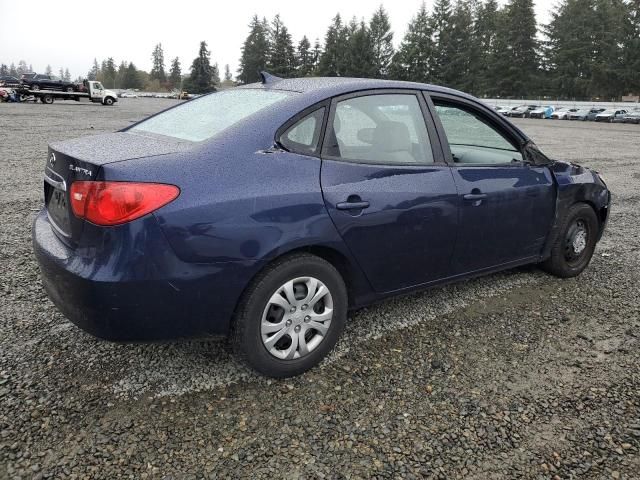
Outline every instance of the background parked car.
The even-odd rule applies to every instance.
[[[619,109],[607,109],[602,112],[596,115],[595,121],[600,122],[608,122],[621,121],[623,116],[627,113],[627,110]]]
[[[8,87],[19,86],[21,83],[19,79],[13,76],[7,75],[2,75],[4,76],[0,76],[0,86]]]
[[[498,106],[495,111],[502,115],[507,116],[510,111],[518,107],[504,106]]]
[[[22,84],[27,86],[32,90],[39,90],[43,89],[52,90],[57,90],[71,92],[78,91],[78,86],[74,83],[65,81],[53,75],[36,74],[26,78],[22,77]]]
[[[530,111],[529,114],[530,118],[550,118],[551,114],[555,111],[555,107],[548,105],[546,106],[542,106]]]
[[[567,120],[569,114],[573,113],[578,111],[578,108],[562,107],[558,107],[552,114],[550,118],[552,119]]]
[[[623,123],[627,123],[640,124],[640,109],[636,109],[623,115],[622,120]]]
[[[595,120],[596,115],[604,111],[604,108],[586,108],[580,109],[578,111],[570,113],[568,116],[568,120],[580,120],[584,121],[588,120],[591,121]]]
[[[506,116],[512,117],[529,118],[531,111],[535,110],[540,107],[537,105],[521,105],[511,110]]]

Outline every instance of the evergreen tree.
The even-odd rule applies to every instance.
[[[102,67],[100,73],[99,79],[105,87],[110,88],[115,88],[116,73],[116,68],[114,59],[110,56],[108,59],[102,62]]]
[[[0,76],[3,76],[10,75],[9,71],[9,67],[5,64],[1,64],[0,67]]]
[[[388,15],[382,5],[374,12],[369,25],[369,33],[371,40],[373,51],[373,66],[374,64],[373,76],[377,78],[387,78],[389,71],[389,67],[394,54],[393,39],[393,34]]]
[[[608,100],[614,99],[619,96],[624,87],[625,72],[626,66],[623,62],[624,56],[624,43],[626,39],[627,23],[629,19],[627,6],[623,0],[595,0],[595,22],[592,33],[594,37],[594,58],[592,82],[592,94]]]
[[[128,65],[126,70],[122,87],[129,89],[142,89],[142,81],[138,71],[134,64],[131,61]]]
[[[322,48],[319,39],[316,39],[316,40],[314,44],[312,56],[313,69],[314,73],[318,70],[319,62],[322,52]]]
[[[318,74],[321,76],[343,76],[346,68],[347,58],[347,52],[345,52],[345,46],[347,43],[348,32],[342,22],[340,14],[337,14],[334,18],[326,33],[324,50],[320,57],[318,67]]]
[[[116,76],[117,80],[117,84],[122,88],[127,88],[125,85],[125,79],[127,72],[128,66],[127,62],[123,60],[119,66],[117,72]]]
[[[71,75],[68,68],[65,68],[64,75],[63,74],[63,79],[68,82],[72,81],[71,80]]]
[[[440,51],[444,50],[447,54],[441,66],[440,77],[443,85],[468,92],[475,93],[475,84],[477,80],[474,69],[475,65],[476,43],[473,34],[474,21],[471,4],[466,0],[459,0],[452,10],[446,32],[447,46],[440,46]]]
[[[215,91],[215,87],[219,85],[220,84],[220,80],[219,67],[217,62],[212,65],[211,70],[211,80]]]
[[[250,32],[243,45],[238,74],[238,79],[243,83],[252,83],[260,80],[259,72],[266,69],[269,53],[268,29],[265,20],[261,22],[255,14],[249,26]]]
[[[52,67],[49,65],[47,65],[45,69],[45,75],[52,75],[53,71],[52,73]]]
[[[447,65],[451,60],[450,41],[451,29],[451,5],[450,0],[436,0],[433,12],[430,18],[430,22],[433,34],[434,46],[431,62],[431,75],[434,83],[441,84],[445,82],[445,69]]]
[[[94,81],[97,79],[100,69],[98,62],[96,58],[94,58],[93,66],[92,67],[90,71],[88,72],[87,77],[88,80]]]
[[[13,62],[10,64],[9,71],[9,75],[16,77],[19,75],[18,71],[14,63]]]
[[[152,68],[150,74],[150,80],[158,80],[161,84],[166,82],[166,76],[164,60],[164,54],[163,49],[161,43],[158,43],[154,48],[152,55]]]
[[[207,93],[215,90],[215,76],[218,76],[218,82],[220,77],[217,73],[217,65],[215,68],[211,65],[210,56],[210,52],[207,48],[207,42],[201,41],[198,55],[192,62],[189,80],[189,89],[195,93]]]
[[[270,48],[269,57],[267,65],[268,70],[270,74],[286,78],[294,75],[296,68],[296,63],[295,52],[291,36],[279,15],[276,15],[271,23],[270,34]]]
[[[496,67],[500,72],[497,82],[498,90],[501,94],[522,98],[536,93],[538,76],[538,42],[536,38],[537,31],[535,15],[533,7],[533,0],[510,0],[504,8],[503,13],[497,33],[496,43],[499,54],[496,63]]]
[[[621,93],[635,93],[640,95],[640,0],[633,0],[628,3],[627,10],[627,15],[628,21],[626,27],[623,56],[623,63],[626,67],[624,75],[624,91]]]
[[[347,47],[347,61],[344,72],[345,76],[364,78],[373,77],[376,73],[375,54],[373,42],[367,25],[362,20],[359,24],[353,20],[348,28],[349,33]]]
[[[567,98],[585,98],[589,96],[593,69],[593,54],[594,50],[592,26],[595,19],[594,0],[565,0],[551,13],[551,21],[544,29],[547,40],[544,45],[545,59],[549,72],[550,86],[554,94]]]
[[[311,49],[311,45],[305,34],[298,45],[296,55],[297,70],[296,75],[300,77],[310,76],[314,69],[314,54]]]
[[[232,80],[232,75],[231,73],[229,64],[226,64],[225,66],[224,81],[227,82],[231,82]]]
[[[390,77],[401,80],[409,80],[419,82],[431,82],[431,61],[434,49],[433,36],[433,32],[428,12],[423,2],[418,12],[413,18],[409,24],[405,35],[402,41],[399,49],[394,56],[390,68]]]
[[[63,80],[64,78],[64,71],[62,67],[60,67],[58,73],[58,77]]]
[[[496,65],[496,60],[498,55],[496,38],[500,15],[497,2],[496,0],[488,0],[477,8],[474,29],[474,42],[477,50],[476,64],[475,69],[477,77],[477,81],[475,85],[475,92],[479,95],[495,95],[497,79],[500,73]]]
[[[182,78],[181,65],[178,57],[175,57],[172,61],[169,76],[169,83],[172,88],[181,88]]]
[[[31,72],[31,71],[24,60],[20,60],[18,65],[17,70],[18,75],[22,75],[22,74]]]

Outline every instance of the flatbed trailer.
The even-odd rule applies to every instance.
[[[44,104],[53,104],[55,99],[70,100],[79,101],[83,98],[87,98],[92,102],[110,106],[118,101],[117,95],[112,91],[104,89],[101,83],[96,81],[85,81],[84,85],[87,91],[83,92],[71,92],[41,89],[36,90],[28,89],[28,87],[16,88],[17,93],[21,96],[21,101],[28,101],[32,99],[37,102],[38,100]]]

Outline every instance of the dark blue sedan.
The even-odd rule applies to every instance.
[[[262,374],[279,377],[296,375],[314,366],[333,348],[345,324],[348,311],[394,295],[526,264],[536,264],[560,278],[576,276],[587,266],[608,219],[610,194],[599,174],[577,165],[548,159],[522,131],[480,101],[461,92],[425,84],[342,78],[279,79],[264,73],[263,82],[204,96],[159,113],[119,132],[50,144],[45,171],[45,207],[34,221],[33,241],[45,288],[59,309],[75,324],[97,336],[114,340],[148,340],[212,334],[230,335],[240,356]]]

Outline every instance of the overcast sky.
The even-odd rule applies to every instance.
[[[401,41],[409,21],[419,8],[423,0],[389,0],[385,1],[345,0],[243,0],[222,2],[186,0],[166,2],[157,0],[152,2],[129,0],[59,2],[0,0],[0,63],[11,64],[24,60],[40,73],[50,64],[56,74],[60,67],[68,67],[73,78],[86,75],[95,57],[99,61],[110,56],[119,64],[122,60],[133,61],[138,68],[149,71],[151,66],[151,52],[155,44],[161,42],[164,48],[167,71],[171,59],[179,56],[185,73],[197,53],[200,40],[206,40],[212,53],[212,60],[218,63],[222,76],[225,64],[229,64],[235,77],[242,44],[248,32],[248,23],[254,14],[271,19],[278,12],[296,42],[306,33],[312,43],[317,37],[322,41],[328,25],[338,11],[347,20],[354,16],[367,20],[381,2],[391,17],[395,46]],[[546,22],[555,0],[536,0],[537,22]],[[432,8],[433,0],[427,0],[427,7]]]

